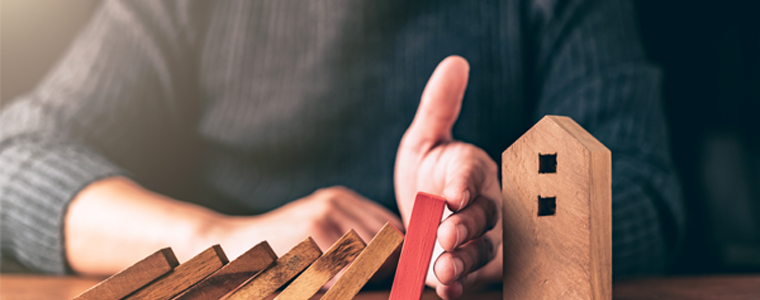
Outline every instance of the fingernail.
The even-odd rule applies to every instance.
[[[468,190],[465,190],[462,194],[462,198],[460,202],[460,205],[458,210],[462,210],[464,208],[464,204],[469,200],[470,194]]]
[[[466,227],[462,224],[458,224],[460,225],[457,225],[456,230],[457,235],[456,240],[454,247],[458,247],[467,237],[468,235],[468,231]]]
[[[463,261],[460,259],[453,256],[451,256],[451,262],[454,269],[454,278],[459,278],[464,268]]]

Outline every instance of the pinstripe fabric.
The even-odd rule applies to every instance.
[[[684,225],[679,189],[670,162],[659,91],[660,73],[647,63],[638,40],[630,3],[623,1],[416,1],[323,0],[319,1],[244,1],[204,2],[106,1],[55,69],[35,90],[17,100],[0,114],[0,198],[2,205],[2,252],[38,270],[55,273],[66,272],[62,224],[68,202],[87,184],[110,175],[126,175],[158,192],[233,214],[261,213],[308,194],[318,188],[340,183],[393,209],[393,163],[399,139],[412,118],[424,84],[437,63],[449,54],[461,54],[471,62],[471,80],[454,136],[480,146],[498,161],[501,152],[544,113],[571,115],[613,151],[613,263],[615,275],[662,271]]]

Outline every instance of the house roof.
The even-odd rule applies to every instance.
[[[590,152],[603,151],[609,151],[606,147],[587,131],[572,119],[566,116],[550,115],[546,115],[533,127],[536,127],[545,122],[551,122],[569,134]]]

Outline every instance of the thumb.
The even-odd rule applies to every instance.
[[[428,147],[452,140],[452,128],[458,117],[461,108],[462,100],[468,82],[469,65],[465,59],[459,56],[449,56],[438,65],[428,82],[422,95],[419,107],[413,121],[404,138],[406,143],[415,148]]]

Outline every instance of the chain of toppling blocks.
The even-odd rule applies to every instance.
[[[278,258],[265,240],[230,262],[219,245],[215,245],[180,265],[170,247],[162,249],[103,281],[73,299],[148,299],[152,300],[169,299],[264,299],[291,280],[295,278],[275,299],[309,299],[343,268],[350,264],[343,276],[327,291],[321,299],[352,299],[394,251],[405,240],[394,281],[390,299],[419,299],[435,242],[436,229],[441,219],[445,203],[442,198],[420,192],[416,198],[406,237],[388,222],[367,245],[352,229],[323,253],[310,237],[306,239]]]
[[[502,154],[502,209],[504,253],[503,298],[526,299],[611,299],[612,250],[611,177],[611,153],[607,148],[570,118],[559,116],[545,116]],[[420,298],[444,204],[441,198],[420,192],[416,198],[405,239],[399,231],[387,224],[367,245],[351,230],[323,254],[310,237],[278,259],[266,242],[260,243],[230,263],[218,245],[179,265],[170,249],[163,249],[95,286],[75,299],[236,299],[264,299],[297,276],[275,299],[308,299],[350,262],[346,272],[321,299],[351,299],[404,240],[403,246],[390,296],[391,300]]]

